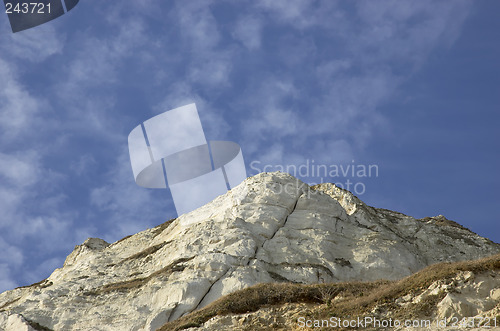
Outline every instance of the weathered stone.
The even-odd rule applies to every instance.
[[[281,173],[263,173],[248,179],[237,187],[204,206],[156,228],[146,230],[112,244],[93,237],[78,247],[68,256],[63,267],[55,270],[48,279],[32,286],[17,289],[0,294],[0,329],[6,328],[9,319],[16,314],[53,330],[154,330],[165,323],[206,305],[224,295],[258,283],[288,281],[302,283],[330,282],[352,280],[398,279],[436,262],[475,259],[500,252],[500,246],[461,227],[441,216],[419,220],[396,212],[367,206],[349,192],[338,188],[331,184],[322,184],[311,188],[290,175]]]

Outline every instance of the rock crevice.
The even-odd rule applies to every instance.
[[[282,173],[263,173],[248,179],[224,195],[192,212],[110,244],[100,239],[90,238],[69,255],[63,267],[55,270],[47,280],[0,294],[0,330],[14,331],[9,323],[20,323],[19,316],[56,331],[91,329],[102,330],[154,330],[165,323],[205,306],[224,295],[259,283],[282,282],[309,284],[328,282],[388,279],[393,280],[407,276],[433,263],[476,259],[500,252],[500,246],[440,216],[422,220],[398,213],[370,207],[349,192],[338,188],[331,184],[322,184],[311,188],[292,176]]]

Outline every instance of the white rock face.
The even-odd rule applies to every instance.
[[[483,313],[491,310],[500,303],[500,272],[497,270],[475,275],[471,272],[468,272],[457,275],[452,284],[433,284],[434,292],[443,289],[447,294],[438,305],[437,318],[441,320],[447,318],[448,324],[452,324],[454,320],[460,320],[465,317],[470,317],[477,316]]]
[[[0,325],[3,327],[2,330],[9,331],[35,331],[37,330],[32,327],[28,324],[28,323],[21,315],[17,314],[11,314],[4,312],[0,312]]]
[[[500,246],[467,230],[441,216],[419,220],[396,212],[367,206],[349,192],[326,183],[311,188],[290,175],[281,173],[263,173],[248,179],[237,187],[206,205],[173,221],[110,244],[92,237],[80,245],[67,257],[64,267],[55,270],[48,279],[36,284],[0,294],[0,329],[6,329],[11,316],[19,316],[53,330],[154,330],[165,323],[206,305],[225,294],[259,283],[285,281],[307,283],[355,280],[398,279],[435,262],[475,259],[500,252]]]

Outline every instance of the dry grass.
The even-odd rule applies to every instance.
[[[189,261],[195,257],[190,257],[188,258],[181,258],[158,270],[145,277],[141,277],[135,278],[125,281],[107,284],[95,290],[91,291],[85,293],[85,295],[99,295],[117,291],[126,291],[130,289],[138,290],[138,289],[154,278],[159,277],[168,277],[173,273],[183,271],[185,267],[182,263]]]
[[[126,258],[116,264],[120,264],[131,260],[141,259],[153,254],[166,245],[166,242],[162,242],[162,243],[149,247],[146,249],[133,255]]]
[[[17,298],[7,302],[1,306],[0,307],[0,311],[3,311],[3,309],[16,302],[20,300],[21,297],[19,297]]]
[[[266,283],[260,284],[232,293],[221,298],[206,307],[164,325],[160,330],[179,330],[200,325],[216,315],[237,314],[256,311],[262,307],[269,305],[280,305],[286,303],[316,303],[320,304],[325,302],[325,293],[332,294],[327,298],[330,300],[337,295],[348,296],[361,296],[364,292],[372,290],[388,282],[360,282],[342,283],[303,285],[288,283]]]
[[[429,317],[434,310],[436,305],[443,297],[444,293],[428,297],[417,304],[409,305],[403,308],[395,303],[396,299],[408,294],[415,295],[425,290],[435,281],[453,279],[459,272],[470,271],[477,273],[500,269],[500,254],[483,259],[452,263],[443,263],[430,266],[410,276],[397,281],[357,282],[305,285],[286,283],[259,284],[230,294],[221,298],[202,309],[165,324],[160,330],[179,330],[199,326],[211,318],[218,315],[237,314],[256,311],[263,307],[270,305],[281,305],[285,303],[299,303],[304,302],[326,304],[322,306],[318,305],[314,318],[320,319],[334,316],[343,318],[350,317],[365,316],[376,307],[383,306],[392,311],[396,316],[408,318],[423,317]],[[332,302],[336,297],[340,298]]]
[[[421,219],[418,219],[418,221],[427,222],[432,220],[434,224],[442,226],[449,226],[458,228],[464,230],[471,231],[458,223],[454,221],[446,219],[443,215],[442,217],[437,216],[435,217],[425,217]]]
[[[154,237],[155,237],[161,233],[171,225],[174,220],[176,220],[176,218],[173,218],[157,226],[152,229]]]
[[[157,226],[152,229],[153,235],[153,237],[155,237],[162,232],[171,225],[171,224],[175,219],[176,218],[172,219],[171,219]],[[132,235],[128,235],[124,237],[111,244],[112,245],[117,245],[117,244],[126,240],[133,236]]]
[[[44,279],[40,281],[32,284],[31,285],[27,285],[14,288],[16,289],[27,288],[32,287],[45,288],[50,286],[54,284],[53,283],[47,279]]]
[[[500,254],[490,257],[478,260],[452,263],[441,263],[430,266],[418,272],[399,281],[392,282],[373,291],[366,296],[349,300],[343,300],[332,307],[330,311],[326,312],[331,316],[352,316],[350,317],[364,316],[376,306],[386,305],[394,308],[396,299],[408,294],[414,295],[420,293],[429,287],[433,283],[438,280],[448,280],[454,278],[459,272],[466,271],[470,271],[477,273],[500,269]],[[408,318],[421,316],[425,317],[429,316],[430,308],[434,309],[436,301],[440,300],[443,293],[436,296],[428,298],[429,302],[424,301],[417,305],[412,305],[397,313]]]
[[[111,245],[115,245],[126,240],[131,237],[132,237],[132,235],[128,235],[124,237],[111,244]]]

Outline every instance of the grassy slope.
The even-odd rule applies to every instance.
[[[470,271],[477,273],[500,269],[500,254],[483,259],[452,263],[441,263],[430,266],[412,275],[397,281],[356,282],[304,285],[284,283],[273,283],[259,284],[224,296],[202,309],[165,324],[160,330],[180,330],[190,327],[199,326],[214,316],[229,314],[237,314],[256,311],[263,307],[270,305],[280,305],[286,303],[299,303],[304,302],[326,304],[316,311],[314,318],[320,319],[332,316],[343,317],[352,317],[363,316],[377,306],[384,305],[389,308],[393,308],[395,316],[409,318],[430,316],[435,304],[441,300],[444,294],[439,294],[415,304],[402,308],[395,303],[396,299],[408,294],[416,295],[426,289],[435,281],[451,279],[460,271]],[[337,296],[341,299],[332,304],[331,300]]]

